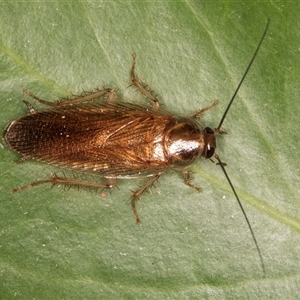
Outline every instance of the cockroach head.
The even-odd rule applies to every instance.
[[[206,127],[204,130],[204,149],[202,155],[204,157],[207,159],[211,158],[214,155],[216,147],[216,143],[215,132],[210,127]]]

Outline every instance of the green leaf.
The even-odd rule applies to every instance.
[[[300,108],[298,104],[300,64],[298,43],[300,36],[298,16],[300,5],[296,2],[176,1],[106,1],[86,2],[1,2],[0,7],[0,50],[1,128],[14,119],[27,113],[22,99],[33,100],[21,93],[24,87],[42,99],[54,100],[101,86],[118,88],[122,98],[134,102],[144,101],[133,88],[128,88],[132,52],[137,53],[137,72],[158,94],[163,107],[176,114],[188,116],[218,99],[220,104],[206,113],[201,119],[201,125],[216,127],[249,62],[269,17],[270,27],[261,49],[223,125],[228,135],[218,137],[217,153],[227,165],[226,169],[240,197],[251,223],[263,255],[267,278],[263,278],[259,258],[246,223],[220,167],[202,159],[193,166],[195,184],[202,187],[203,193],[198,193],[184,185],[181,175],[172,170],[163,176],[149,194],[145,193],[137,206],[143,225],[136,226],[130,206],[130,190],[135,190],[142,180],[122,180],[116,189],[101,196],[93,191],[40,186],[15,194],[10,194],[10,189],[49,177],[52,171],[62,175],[62,170],[32,161],[16,164],[12,161],[19,156],[0,143],[1,184],[0,219],[1,225],[0,244],[1,294],[3,299],[146,299],[230,299],[260,299],[274,298],[294,299],[298,297],[300,269],[299,137]]]

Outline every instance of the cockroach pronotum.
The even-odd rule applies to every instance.
[[[117,92],[113,89],[100,89],[61,101],[51,102],[39,98],[26,90],[23,91],[40,103],[51,108],[40,111],[36,111],[30,102],[24,101],[30,113],[9,123],[4,130],[3,138],[6,145],[12,150],[21,154],[20,162],[31,159],[63,167],[67,169],[96,175],[105,178],[107,182],[103,183],[72,178],[60,177],[55,174],[48,179],[37,181],[13,190],[14,192],[45,183],[60,184],[71,186],[87,187],[103,189],[110,189],[116,186],[117,178],[149,177],[147,181],[132,194],[131,206],[138,225],[140,220],[136,207],[136,200],[164,173],[170,169],[176,169],[182,173],[185,184],[198,191],[202,190],[191,183],[189,167],[201,157],[212,160],[214,158],[223,171],[240,207],[245,218],[260,258],[263,273],[265,276],[265,268],[261,252],[249,221],[238,196],[225,170],[225,165],[215,152],[216,146],[215,134],[225,134],[221,129],[224,120],[261,46],[269,26],[268,20],[265,30],[241,80],[238,85],[224,113],[218,126],[214,129],[207,127],[202,129],[197,119],[205,112],[217,104],[217,101],[205,108],[198,111],[191,117],[183,117],[172,114],[160,108],[158,99],[151,89],[143,84],[135,74],[136,55],[133,54],[130,75],[132,84],[147,98],[152,101],[151,105],[135,104],[117,100]]]

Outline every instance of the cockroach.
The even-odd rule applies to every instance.
[[[67,169],[96,175],[104,178],[108,181],[104,183],[72,178],[60,177],[55,174],[48,179],[37,181],[13,190],[13,192],[19,191],[45,183],[60,184],[71,186],[87,187],[103,189],[110,189],[116,186],[117,178],[149,177],[147,181],[132,194],[131,206],[138,225],[140,220],[136,207],[136,200],[164,173],[170,169],[178,170],[182,174],[185,184],[199,192],[202,190],[191,183],[189,167],[201,157],[212,160],[214,157],[225,175],[245,218],[260,258],[263,274],[265,274],[265,268],[261,252],[246,213],[225,169],[225,165],[215,152],[216,146],[216,134],[226,134],[221,129],[224,120],[259,50],[267,32],[269,24],[269,19],[264,32],[242,78],[239,83],[225,111],[217,128],[213,129],[209,127],[202,129],[197,120],[203,113],[217,104],[217,101],[205,108],[198,111],[191,117],[183,117],[172,114],[160,107],[157,97],[135,74],[136,54],[132,54],[132,64],[130,72],[131,84],[153,103],[149,105],[135,104],[118,100],[117,93],[114,89],[109,88],[95,91],[55,102],[50,102],[39,98],[25,89],[25,93],[40,103],[50,108],[38,112],[29,102],[24,101],[29,113],[24,116],[9,123],[4,130],[3,139],[6,145],[12,150],[21,154],[20,162],[31,159],[63,167]]]

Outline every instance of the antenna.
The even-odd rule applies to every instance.
[[[264,39],[268,30],[268,29],[270,21],[268,18],[266,26],[260,40],[258,45],[248,65],[245,72],[236,89],[224,113],[218,126],[214,131],[217,133],[223,134],[226,132],[221,131],[221,127],[233,102],[235,98],[251,67],[258,53]],[[248,227],[250,231],[259,256],[260,261],[263,273],[263,276],[265,279],[266,275],[265,266],[262,255],[249,220],[243,207],[241,202],[229,177],[225,169],[225,164],[221,160],[218,155],[215,154],[214,156],[217,160],[234,194],[242,212],[247,223]]]
[[[265,37],[269,27],[270,19],[268,19],[267,22],[266,26],[258,45],[251,59],[249,64],[248,64],[247,68],[234,93],[224,113],[218,126],[215,130],[215,132],[221,133],[225,133],[220,130],[220,129],[234,100],[241,86],[245,79],[247,74],[248,74],[249,70],[253,63],[258,53],[262,43]]]
[[[261,251],[259,247],[252,228],[249,220],[244,209],[240,200],[230,179],[226,171],[224,164],[220,159],[218,155],[215,155],[215,157],[218,161],[218,163],[221,167],[226,178],[236,198],[242,212],[246,220],[247,224],[252,236],[252,238],[254,242],[259,255],[260,260],[264,278],[266,277],[265,266],[264,261],[262,256]]]

